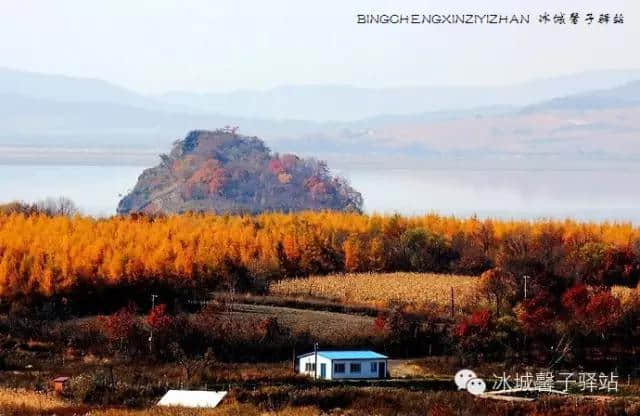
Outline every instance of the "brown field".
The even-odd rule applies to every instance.
[[[275,317],[281,325],[291,330],[294,335],[308,333],[313,339],[325,339],[330,338],[337,342],[348,344],[353,341],[355,333],[363,337],[374,336],[374,317],[364,316],[341,313],[261,305],[253,305],[239,304],[233,306],[233,319],[240,319],[256,317]]]
[[[417,307],[424,304],[431,303],[443,308],[449,307],[451,298],[451,291],[453,287],[455,307],[464,309],[476,301],[477,278],[469,276],[422,273],[392,273],[384,274],[367,273],[363,274],[342,274],[327,276],[314,276],[306,278],[283,280],[270,285],[270,293],[274,295],[323,298],[350,304],[360,304],[383,308],[395,301],[407,302]]]

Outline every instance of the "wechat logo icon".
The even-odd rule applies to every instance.
[[[478,377],[474,371],[467,369],[462,369],[456,373],[454,377],[454,381],[459,390],[466,390],[470,393],[476,396],[483,394],[486,390],[486,384],[484,380]]]

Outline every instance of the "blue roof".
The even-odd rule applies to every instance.
[[[355,350],[351,351],[317,351],[318,355],[331,360],[346,360],[369,359],[387,359],[388,357],[384,355],[368,350]],[[302,357],[315,354],[311,352],[306,354],[300,355],[299,358]]]

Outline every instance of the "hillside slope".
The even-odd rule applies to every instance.
[[[144,171],[132,192],[121,200],[118,207],[118,213],[142,212],[151,213],[177,213],[189,211],[225,213],[276,211],[323,210],[362,211],[362,196],[341,178],[331,176],[325,163],[314,159],[302,159],[294,155],[273,155],[261,140],[255,137],[241,136],[230,130],[191,131],[184,140],[176,141],[170,155],[161,155],[161,163],[155,167]]]
[[[610,89],[597,90],[555,98],[549,101],[526,107],[524,112],[559,110],[586,110],[609,109],[640,106],[640,81],[635,81]]]

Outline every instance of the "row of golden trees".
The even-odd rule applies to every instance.
[[[178,285],[204,285],[211,287],[236,284],[241,280],[264,282],[278,277],[349,271],[379,271],[402,270],[449,272],[477,274],[497,265],[516,273],[539,273],[594,282],[635,284],[637,280],[640,231],[629,224],[606,224],[542,221],[493,221],[428,215],[419,217],[387,216],[329,212],[304,212],[295,214],[265,214],[257,216],[223,216],[190,214],[161,217],[132,216],[103,219],[16,213],[0,214],[0,296],[11,299],[22,296],[64,294],[80,287],[105,287],[143,283],[148,280]]]

